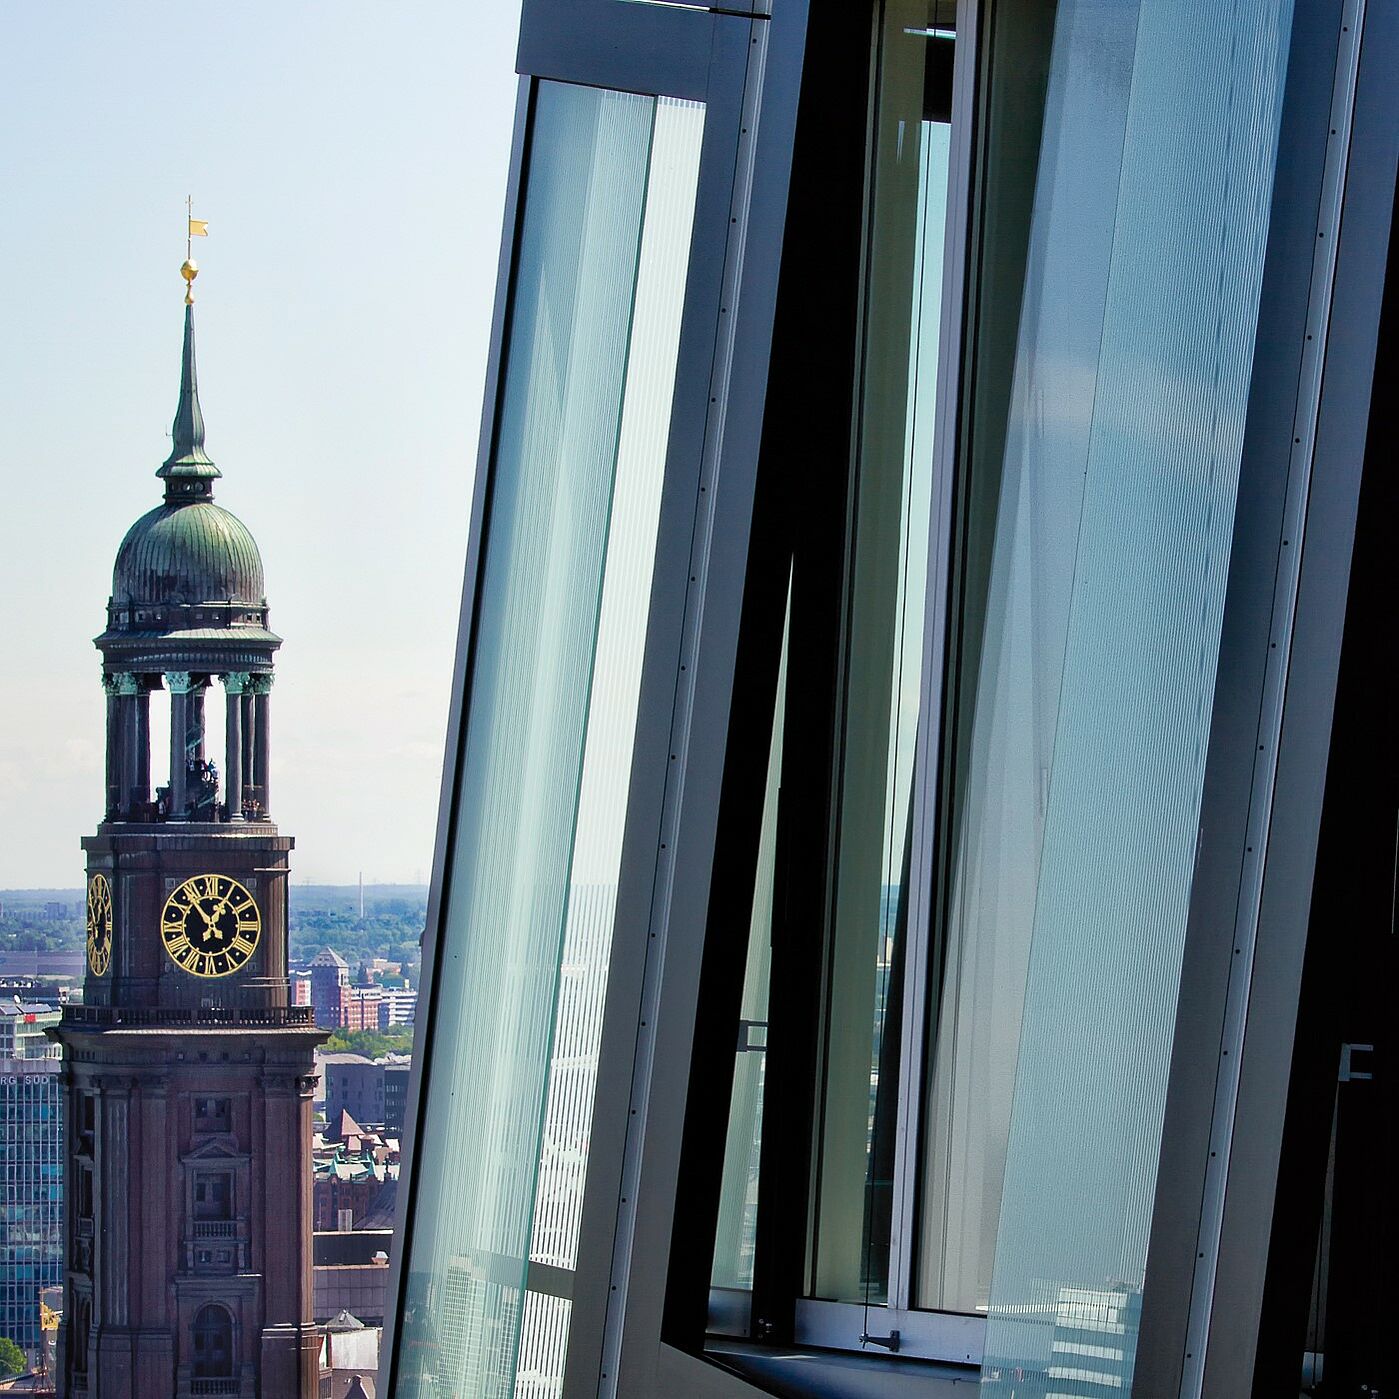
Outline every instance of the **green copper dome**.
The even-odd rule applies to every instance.
[[[259,608],[266,606],[263,567],[258,548],[246,526],[228,511],[206,499],[182,504],[164,504],[143,515],[129,530],[118,551],[113,577],[112,604],[118,607],[240,602]]]
[[[197,390],[192,306],[186,306],[180,400],[171,432],[172,448],[157,474],[165,483],[165,501],[138,519],[124,537],[116,556],[106,630],[96,640],[108,672],[147,674],[168,671],[202,674],[269,671],[281,639],[269,630],[262,559],[251,533],[237,517],[213,502],[213,485],[221,474],[204,448],[204,424]]]

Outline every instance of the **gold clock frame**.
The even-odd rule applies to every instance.
[[[103,977],[110,968],[113,932],[113,909],[111,887],[106,875],[98,871],[89,877],[86,902],[87,964],[94,976]],[[100,938],[98,932],[99,919],[103,929]]]
[[[257,950],[262,934],[262,912],[253,893],[237,879],[226,874],[200,873],[183,880],[167,897],[161,911],[160,930],[162,944],[169,959],[184,973],[204,979],[217,979],[242,971]],[[198,913],[191,937],[190,914]],[[224,915],[232,915],[232,932]]]

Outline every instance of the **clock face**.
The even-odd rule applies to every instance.
[[[105,975],[110,965],[112,942],[112,902],[110,885],[103,873],[93,874],[89,882],[86,913],[87,957],[89,968],[96,977]]]
[[[246,887],[228,876],[202,873],[185,881],[167,898],[161,914],[161,936],[167,954],[183,971],[199,977],[214,978],[229,975],[241,969],[255,951],[261,934],[261,915],[254,897]]]

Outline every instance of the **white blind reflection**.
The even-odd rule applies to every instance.
[[[987,1120],[942,1125],[952,1165],[943,1198],[972,1240],[987,1197],[957,1199],[958,1155],[979,1135],[981,1152],[997,1152],[1010,1108],[982,1390],[1010,1398],[1130,1391],[1253,352],[1291,5],[1252,0],[1221,8],[1199,0],[1062,0],[1058,11],[976,704],[973,771],[957,858],[954,916],[963,968],[943,1012],[965,1028],[950,1067]],[[943,1262],[942,1284],[968,1291],[985,1285],[954,1256]]]

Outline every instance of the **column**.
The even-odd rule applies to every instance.
[[[130,701],[133,709],[133,782],[130,802],[132,811],[139,819],[146,819],[151,798],[150,783],[150,735],[149,726],[150,692],[145,677],[137,677],[137,689]]]
[[[187,777],[187,795],[191,806],[190,819],[214,821],[218,818],[213,801],[206,802],[205,775],[205,694],[208,682],[206,677],[198,676],[193,678],[188,694],[186,714],[185,749]]]
[[[250,675],[249,685],[253,696],[253,714],[254,738],[252,778],[261,804],[261,817],[270,819],[270,691],[274,677],[268,673]]]
[[[126,818],[132,814],[132,806],[136,785],[137,762],[136,701],[139,689],[139,681],[135,675],[123,673],[116,676],[121,756],[118,776],[119,784],[118,813]]]
[[[188,696],[192,682],[189,672],[166,672],[165,681],[170,694],[170,753],[169,818],[173,820],[187,820],[188,791],[186,778],[187,768],[186,746],[188,723]]]
[[[104,673],[101,681],[105,697],[106,715],[106,781],[105,816],[109,819],[117,813],[120,802],[121,780],[121,754],[120,707],[117,690],[117,676]]]
[[[242,730],[243,696],[250,677],[247,672],[230,672],[223,677],[226,699],[226,750],[225,783],[227,819],[233,821],[243,821],[244,743]]]
[[[187,761],[198,766],[205,760],[205,694],[207,678],[199,678],[190,685],[187,712],[186,750]]]
[[[261,795],[254,783],[254,767],[253,760],[255,727],[254,718],[254,698],[246,686],[240,698],[242,733],[242,768],[245,802],[251,803],[255,816],[261,802]]]

